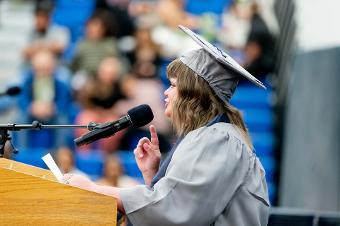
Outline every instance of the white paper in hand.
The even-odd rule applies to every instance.
[[[55,162],[49,152],[47,155],[46,153],[46,155],[42,157],[42,159],[48,167],[59,182],[62,182],[63,175]]]

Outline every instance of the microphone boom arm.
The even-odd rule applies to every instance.
[[[133,108],[129,110],[127,115],[123,117],[116,121],[98,124],[92,122],[87,125],[44,125],[37,121],[32,122],[32,124],[25,124],[21,125],[15,124],[0,124],[0,157],[4,157],[4,151],[7,140],[11,140],[10,133],[9,135],[8,131],[18,131],[22,129],[31,129],[54,128],[86,128],[91,131],[79,137],[74,140],[76,145],[79,146],[93,142],[99,139],[108,137],[113,135],[117,132],[123,129],[130,127],[137,128],[145,125],[151,122],[154,117],[150,106],[144,104]],[[13,148],[17,152],[12,143],[11,143]]]
[[[4,155],[5,149],[5,145],[7,141],[11,141],[11,137],[8,131],[19,131],[23,129],[31,129],[40,130],[45,128],[49,129],[50,128],[85,128],[89,130],[94,130],[96,129],[101,125],[96,123],[91,122],[87,125],[45,125],[37,121],[33,121],[32,124],[0,124],[0,157],[1,159]],[[14,153],[18,152],[14,147],[12,143],[11,144],[14,149]]]

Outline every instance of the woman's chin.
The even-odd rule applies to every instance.
[[[166,117],[170,119],[171,117],[171,112],[170,112],[166,110],[165,109],[165,113],[164,113]]]

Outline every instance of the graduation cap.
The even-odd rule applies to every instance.
[[[179,28],[192,38],[201,48],[200,49],[191,51],[187,53],[180,57],[180,59],[184,64],[190,68],[197,74],[203,78],[215,92],[217,96],[225,102],[229,102],[230,99],[235,90],[239,80],[239,78],[244,77],[256,85],[262,88],[266,89],[263,83],[254,77],[225,52],[219,48],[213,45],[200,36],[195,33],[186,27],[179,25]]]

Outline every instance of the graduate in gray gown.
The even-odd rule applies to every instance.
[[[91,190],[116,197],[118,201],[118,210],[126,215],[131,223],[135,226],[204,226],[215,225],[248,226],[267,225],[269,210],[268,195],[264,169],[253,151],[253,147],[243,120],[239,111],[230,105],[229,101],[235,90],[239,79],[244,76],[259,86],[264,87],[262,83],[253,77],[237,64],[224,52],[211,45],[186,28],[180,27],[203,47],[188,53],[170,63],[167,69],[167,73],[171,86],[164,92],[166,108],[165,113],[170,119],[178,135],[178,140],[166,158],[160,163],[161,154],[155,126],[150,126],[151,139],[142,138],[134,151],[137,164],[143,175],[145,184],[129,188],[117,188],[97,185],[85,178],[75,175],[65,175],[63,179],[72,185]]]

